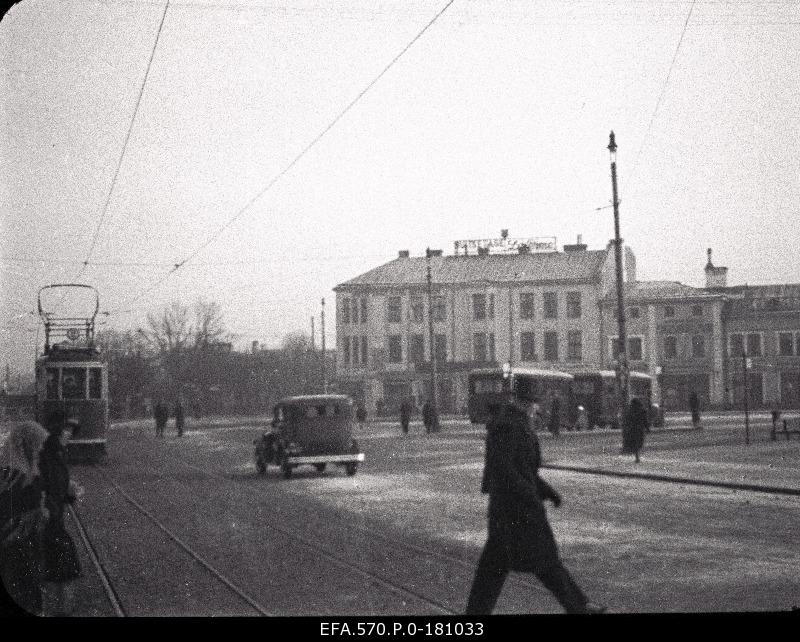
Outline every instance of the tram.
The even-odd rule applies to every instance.
[[[468,378],[469,392],[468,406],[470,422],[484,424],[488,422],[492,406],[500,403],[506,385],[511,387],[517,397],[527,403],[538,401],[544,416],[544,426],[548,425],[553,402],[557,398],[561,407],[560,424],[571,427],[575,423],[576,405],[573,398],[572,387],[573,378],[571,374],[559,371],[506,366],[505,368],[480,368],[471,371]]]
[[[81,427],[73,436],[68,445],[69,460],[95,462],[105,458],[109,419],[108,400],[108,372],[99,350],[95,344],[95,319],[99,310],[99,296],[95,288],[81,284],[55,284],[41,287],[37,297],[38,311],[44,327],[45,339],[43,352],[36,362],[36,418],[43,426],[51,412],[62,409],[66,418],[76,419]],[[93,292],[94,308],[89,317],[76,317],[56,316],[55,312],[47,312],[42,306],[42,293],[49,290],[62,290],[84,288]]]
[[[573,390],[576,404],[581,406],[586,410],[588,427],[604,427],[608,426],[618,428],[616,415],[617,403],[616,372],[612,370],[593,370],[574,373]],[[650,424],[658,426],[664,422],[659,408],[652,403],[652,377],[646,373],[631,371],[629,375],[631,399],[638,398],[647,410]]]

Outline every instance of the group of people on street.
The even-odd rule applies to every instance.
[[[155,404],[154,411],[154,417],[157,437],[164,437],[164,431],[170,417],[169,407],[160,401]],[[176,431],[179,437],[183,435],[185,424],[185,412],[182,404],[179,400],[174,407],[174,414]]]
[[[421,411],[424,428],[426,433],[435,432],[439,430],[439,420],[438,413],[434,405],[430,401],[426,400],[423,404]],[[399,409],[401,429],[403,434],[408,434],[409,430],[411,416],[413,409],[412,403],[407,399],[403,399],[400,404]]]
[[[0,574],[4,588],[16,606],[34,615],[68,615],[74,607],[72,584],[82,573],[74,543],[65,526],[64,517],[66,506],[74,502],[82,492],[69,476],[66,447],[70,437],[81,429],[76,420],[66,417],[63,411],[57,410],[50,413],[44,420],[45,427],[34,421],[19,422],[12,427],[0,452]]]

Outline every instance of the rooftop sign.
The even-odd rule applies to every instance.
[[[513,238],[504,237],[492,239],[460,240],[454,242],[454,254],[459,255],[476,254],[480,250],[487,251],[491,253],[518,253],[522,251],[537,252],[557,252],[557,237]]]

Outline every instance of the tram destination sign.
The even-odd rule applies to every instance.
[[[510,238],[503,236],[499,238],[489,239],[459,240],[454,242],[454,254],[475,254],[480,250],[492,253],[517,253],[521,251],[536,252],[557,252],[557,237]]]

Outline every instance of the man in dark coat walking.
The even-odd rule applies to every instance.
[[[154,415],[156,426],[156,433],[157,437],[164,437],[164,431],[167,421],[167,407],[159,400],[156,404],[154,410]]]
[[[637,398],[633,398],[625,415],[623,429],[624,433],[624,446],[628,449],[624,452],[635,454],[635,463],[640,463],[640,453],[643,447],[645,435],[648,421],[647,412],[641,400]]]
[[[512,398],[508,398],[495,412],[487,425],[485,464],[481,490],[489,495],[488,520],[488,538],[479,561],[466,609],[466,615],[491,614],[507,575],[510,571],[532,572],[554,595],[567,613],[602,613],[604,608],[590,603],[562,563],[554,537],[547,518],[544,500],[548,498],[557,508],[561,502],[559,494],[537,474],[541,462],[538,440],[534,431],[530,429],[525,407]]]
[[[400,403],[400,420],[402,432],[404,434],[408,434],[409,430],[410,414],[411,410],[409,401],[405,399]]]
[[[185,414],[184,409],[182,404],[179,400],[175,406],[175,421],[177,433],[180,438],[183,435],[185,423]]]
[[[691,412],[693,428],[698,429],[700,428],[700,404],[698,396],[696,392],[692,391],[689,397],[689,404]]]

